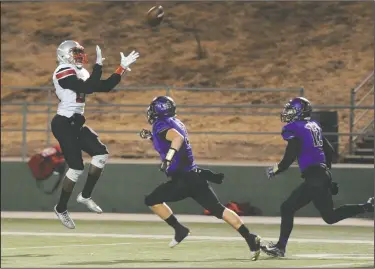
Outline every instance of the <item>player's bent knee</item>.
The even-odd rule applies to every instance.
[[[96,155],[92,157],[92,159],[91,164],[99,168],[103,169],[109,157],[109,155],[108,154],[105,154],[101,155]]]
[[[146,196],[144,201],[147,206],[150,207],[155,205],[159,203],[155,201],[152,197],[153,196],[148,195]]]
[[[227,208],[220,203],[218,204],[217,204],[211,209],[212,215],[219,219],[222,219],[223,217],[224,210]]]
[[[66,177],[70,179],[71,181],[76,182],[78,181],[79,177],[83,172],[83,170],[77,170],[69,168],[66,174]]]
[[[331,225],[337,222],[335,220],[331,215],[325,215],[323,216],[322,217],[322,218],[326,223]]]

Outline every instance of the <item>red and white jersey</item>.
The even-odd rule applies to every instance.
[[[64,89],[59,83],[59,81],[70,76],[75,76],[79,79],[86,81],[90,76],[89,72],[84,68],[78,69],[75,65],[71,64],[60,64],[56,69],[53,74],[53,81],[57,96],[60,101],[58,105],[57,114],[67,117],[71,117],[74,113],[80,114],[84,113],[85,102],[85,98],[84,94],[77,93],[74,91],[66,87]]]

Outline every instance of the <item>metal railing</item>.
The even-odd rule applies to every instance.
[[[54,86],[48,86],[38,87],[30,86],[24,87],[7,87],[13,91],[24,91],[29,95],[42,92],[47,93],[45,98],[47,102],[27,102],[26,100],[19,102],[1,102],[2,113],[22,113],[22,128],[2,128],[1,132],[22,132],[22,158],[25,160],[28,151],[27,138],[27,133],[31,132],[36,133],[46,132],[46,146],[51,146],[51,130],[50,123],[56,108],[57,103],[53,103],[54,95]],[[178,113],[192,115],[246,115],[278,115],[280,112],[274,113],[267,111],[254,111],[253,108],[260,109],[281,108],[281,105],[273,104],[264,105],[258,104],[180,104]],[[186,87],[164,86],[128,86],[116,88],[112,91],[129,91],[127,92],[138,91],[143,93],[146,91],[160,91],[159,95],[164,94],[169,96],[175,93],[185,92],[194,93],[208,92],[213,93],[227,92],[246,93],[256,92],[259,93],[292,93],[295,95],[304,96],[304,88],[287,89],[273,88],[198,88]],[[115,108],[110,111],[106,110],[106,113],[110,112],[130,114],[144,114],[148,104],[93,104],[87,103],[85,110],[88,114],[104,111],[102,109]],[[47,114],[47,118],[45,128],[33,128],[28,126],[28,114]],[[203,131],[199,132],[189,132],[193,134],[231,135],[238,134],[251,134],[256,135],[265,133],[251,132],[222,132]],[[99,132],[105,134],[136,134],[139,130],[97,130]],[[16,107],[16,109],[6,109],[6,107]],[[279,134],[279,132],[271,133],[266,134]],[[34,107],[43,107],[35,110]],[[252,111],[247,111],[252,108]]]
[[[27,134],[32,132],[35,133],[46,133],[46,146],[51,146],[51,138],[50,121],[46,122],[46,128],[33,128],[28,126],[28,114],[44,114],[50,111],[49,104],[47,103],[29,103],[25,102],[23,103],[2,103],[2,113],[7,113],[22,112],[22,128],[2,128],[0,132],[22,132],[22,159],[25,160],[27,156],[28,149],[27,140]],[[281,132],[252,132],[234,131],[230,132],[222,131],[194,131],[188,133],[192,134],[221,135],[279,135]],[[121,109],[111,110],[117,114],[121,113],[136,114],[144,114],[144,109],[145,105],[128,105],[112,104],[114,105],[106,104],[95,104],[88,106],[98,108],[105,107],[129,108],[141,107],[141,110],[125,110]],[[97,132],[105,134],[137,134],[140,130],[118,130],[96,129]],[[178,114],[199,115],[228,115],[229,113],[224,111],[208,112],[196,110],[192,112],[186,112],[182,111]],[[247,108],[251,107],[262,108],[270,108],[279,109],[283,106],[273,105],[227,105],[228,108]],[[243,116],[256,114],[262,116],[267,116],[278,115],[279,112],[271,113],[273,112],[256,112],[246,113],[230,112],[230,115],[241,115]],[[333,109],[353,109],[349,106],[329,106],[325,105],[323,106],[316,106],[316,108]],[[324,133],[324,135],[350,136],[359,135],[362,133],[333,133]],[[180,105],[180,109],[193,107],[203,109],[207,106],[190,105]],[[7,106],[15,106],[22,109],[14,110],[4,109]],[[43,106],[48,108],[36,110],[29,109],[36,106]],[[95,110],[87,109],[88,113],[101,112],[97,109]],[[355,107],[355,109],[369,109],[368,105],[360,107]],[[211,105],[208,107],[219,107],[225,110],[225,106],[215,105]]]
[[[57,104],[52,102],[52,87],[15,87],[11,90],[48,91],[47,102],[1,102],[1,113],[22,113],[22,128],[2,128],[1,132],[22,132],[22,157],[25,161],[28,152],[27,135],[29,132],[38,133],[46,133],[46,146],[51,146],[51,131],[50,123]],[[280,104],[180,104],[178,113],[184,115],[237,115],[246,116],[253,115],[268,116],[279,115],[280,109],[284,106]],[[234,92],[298,92],[300,96],[304,96],[304,89],[244,89],[233,88],[229,89],[217,88],[191,88],[160,86],[154,86],[152,87],[127,87],[115,89],[119,91],[148,91],[164,89],[166,95],[170,95],[174,91],[186,91],[201,92],[206,91],[223,92],[227,91]],[[148,104],[93,104],[87,103],[85,110],[88,115],[105,111],[106,113],[143,114]],[[279,135],[281,132],[251,132],[235,131],[231,132],[219,131],[194,131],[189,134],[224,135]],[[315,105],[314,108],[328,110],[341,110],[346,109],[352,111],[361,109],[366,111],[373,108],[372,106],[360,105],[354,103],[354,105]],[[35,128],[28,126],[28,114],[47,114],[47,120],[44,128]],[[139,130],[115,130],[97,129],[96,131],[106,134],[137,134]],[[326,135],[349,136],[351,137],[362,134],[359,132],[355,133],[351,128],[350,133],[323,133]],[[16,107],[16,109],[6,109],[6,107]],[[272,109],[278,109],[274,113]],[[36,111],[35,107],[40,107]],[[107,108],[116,108],[110,110]]]
[[[361,135],[365,134],[368,129],[374,127],[374,86],[373,82],[374,76],[374,72],[372,72],[355,88],[351,89],[351,93],[350,104],[351,105],[349,121],[349,132],[354,134],[349,136],[349,154],[353,154],[354,143]],[[365,102],[372,103],[368,108],[361,112],[358,116],[355,114],[355,110]],[[355,100],[359,97],[359,101]],[[369,118],[366,122],[366,117]],[[363,96],[359,96],[360,93]],[[358,131],[355,130],[357,127]]]

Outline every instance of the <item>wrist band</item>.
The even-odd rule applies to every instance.
[[[169,161],[171,161],[174,155],[177,151],[176,149],[172,148],[170,148],[167,154],[165,159]]]
[[[116,70],[115,73],[121,75],[123,75],[126,70],[127,69],[122,68],[124,67],[119,66]]]

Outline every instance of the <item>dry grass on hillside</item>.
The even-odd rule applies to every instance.
[[[2,101],[46,101],[46,93],[10,91],[9,86],[32,86],[51,85],[51,75],[55,67],[55,48],[64,39],[76,39],[83,43],[90,57],[90,62],[95,62],[95,45],[99,43],[105,56],[105,76],[109,75],[119,63],[119,51],[128,52],[136,48],[142,55],[131,72],[119,85],[164,85],[202,87],[294,88],[304,87],[308,98],[315,104],[349,104],[349,90],[363,79],[373,68],[373,47],[372,4],[368,2],[292,2],[257,3],[253,2],[163,3],[167,15],[160,29],[153,30],[144,25],[144,14],[153,3],[119,2],[87,3],[1,3],[2,57],[1,71]],[[275,160],[280,157],[284,143],[279,136],[192,136],[196,155],[200,158]],[[218,130],[259,131],[280,131],[279,117],[248,116],[203,117],[182,115],[182,119],[186,120],[190,131]],[[282,104],[289,98],[290,94],[260,93],[239,93],[209,92],[193,93],[172,91],[172,95],[179,104],[220,104],[269,103]],[[91,114],[87,113],[88,123],[95,129],[113,128],[131,130],[137,130],[146,126],[143,114]],[[108,143],[111,151],[116,156],[126,155],[138,157],[152,155],[152,150],[133,135],[102,135],[104,142]],[[146,104],[160,91],[151,92],[118,92],[107,94],[95,94],[87,98],[89,103]],[[21,135],[11,133],[3,133],[2,145],[7,155],[19,155]],[[28,144],[30,151],[37,150],[45,144],[45,135],[28,133]],[[2,113],[2,127],[9,128],[21,122],[21,118],[14,114]],[[195,24],[207,57],[203,59],[197,59],[197,47],[192,31]],[[46,114],[29,116],[30,126],[47,126]],[[348,111],[340,111],[340,131],[348,131]],[[343,148],[347,137],[340,140]]]

